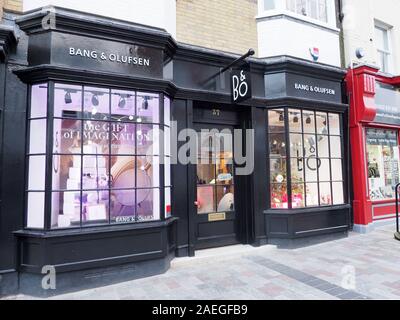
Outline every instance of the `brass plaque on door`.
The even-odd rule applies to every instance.
[[[208,215],[208,221],[211,222],[222,221],[226,220],[226,213],[212,213]]]

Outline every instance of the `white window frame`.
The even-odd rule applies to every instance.
[[[391,40],[391,33],[392,27],[384,23],[377,20],[375,20],[374,28],[375,34],[375,38],[376,38],[376,32],[377,30],[378,29],[384,32],[387,42],[388,47],[387,49],[378,47],[377,43],[377,39],[376,39],[375,40],[378,61],[377,62],[380,67],[380,70],[384,73],[390,73],[392,70],[392,58],[393,56]],[[385,57],[384,61],[382,66],[382,61],[381,56]]]

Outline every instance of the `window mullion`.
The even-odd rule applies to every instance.
[[[285,123],[284,127],[285,129],[286,157],[286,184],[288,205],[288,209],[292,209],[292,188],[291,173],[290,162],[291,164],[290,149],[290,145],[289,124],[289,115],[288,108],[284,108],[284,115],[285,115],[284,119]]]
[[[53,119],[54,115],[54,82],[50,81],[48,86],[47,99],[47,113],[46,136],[46,166],[45,173],[46,171],[45,184],[45,208],[44,212],[45,216],[44,223],[45,230],[50,230],[51,228],[52,197],[52,185],[53,151],[53,131],[54,123]]]

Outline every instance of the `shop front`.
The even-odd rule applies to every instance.
[[[5,145],[14,147],[13,153],[3,154],[2,184],[13,181],[3,193],[2,218],[9,224],[2,224],[2,234],[9,240],[0,244],[7,249],[0,258],[13,257],[10,266],[0,265],[0,270],[19,279],[20,288],[39,292],[43,269],[54,268],[61,284],[58,288],[85,285],[99,278],[114,281],[124,275],[129,278],[142,277],[165,272],[174,257],[193,256],[200,249],[237,244],[262,245],[279,238],[290,239],[348,231],[351,225],[349,199],[347,105],[343,102],[342,86],[344,70],[288,57],[262,59],[248,58],[225,72],[219,71],[239,57],[231,54],[178,43],[165,31],[58,8],[30,12],[18,18],[15,27],[23,39],[15,47],[24,54],[14,55],[7,66],[11,75],[4,93],[11,109],[5,128]],[[43,28],[43,20],[50,11],[56,23],[52,28]],[[11,162],[23,167],[15,172]]]
[[[400,78],[387,76],[379,73],[378,69],[372,66],[360,66],[349,71],[346,79],[348,91],[352,97],[351,102],[350,131],[353,172],[354,194],[353,204],[355,224],[355,229],[361,232],[368,232],[373,228],[374,224],[389,221],[395,217],[395,188],[399,181],[399,140],[400,118]]]

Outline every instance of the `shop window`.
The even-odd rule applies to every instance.
[[[277,109],[268,111],[269,161],[271,207],[276,209],[299,208],[337,205],[344,204],[343,157],[342,137],[340,127],[341,119],[339,114],[296,109]]]
[[[384,200],[390,200],[395,198],[395,187],[399,182],[399,153],[398,136],[397,131],[392,130],[374,129],[366,129],[367,149],[369,191],[371,200],[375,201]]]
[[[53,83],[49,85],[34,85],[31,90],[31,115],[29,121],[28,187],[27,200],[27,228],[67,228],[152,221],[171,216],[170,146],[170,100],[162,95],[131,90],[119,90],[99,87]],[[49,90],[54,90],[54,101],[47,101]],[[47,215],[49,223],[45,225]],[[52,146],[47,146],[50,139]],[[46,129],[51,131],[50,137]]]

